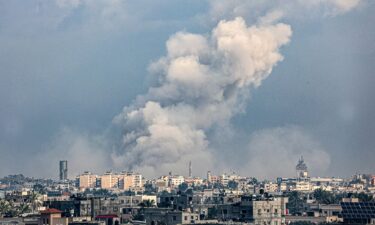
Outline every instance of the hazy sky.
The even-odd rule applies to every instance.
[[[375,75],[375,2],[363,0],[291,0],[281,4],[273,0],[234,1],[98,0],[0,0],[0,176],[18,173],[39,177],[58,177],[58,159],[68,159],[71,178],[85,170],[101,173],[108,169],[121,170],[133,169],[150,176],[170,171],[186,175],[189,160],[193,160],[193,174],[203,176],[208,169],[215,173],[237,171],[242,175],[272,178],[279,176],[293,176],[296,161],[302,154],[314,176],[349,176],[355,173],[374,173],[375,145]]]

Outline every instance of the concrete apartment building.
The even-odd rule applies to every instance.
[[[97,187],[96,186],[98,176],[87,171],[84,172],[84,173],[78,176],[78,185],[80,189],[93,188]]]
[[[130,190],[137,189],[137,188],[141,190],[143,188],[143,184],[142,175],[138,173],[129,172],[125,172],[118,174],[108,171],[104,174],[100,176],[91,173],[86,171],[78,176],[77,175],[78,187],[81,189],[92,188],[99,187],[103,189],[113,189]]]
[[[108,171],[100,177],[101,179],[101,188],[104,189],[114,189],[119,187],[119,181],[121,177],[121,175],[116,174],[110,171]]]
[[[286,211],[286,203],[288,202],[288,198],[282,197],[272,197],[268,198],[256,196],[242,196],[241,201],[231,204],[222,204],[217,206],[216,213],[216,218],[223,220],[230,220],[246,222],[250,222],[256,225],[261,225],[265,224],[274,225],[281,225],[283,221],[283,217]]]
[[[119,175],[119,188],[123,190],[134,190],[141,189],[143,188],[143,184],[142,175],[138,173],[130,172],[123,172],[123,173]]]
[[[176,187],[183,183],[184,183],[184,177],[179,175],[172,175],[174,176],[169,176],[169,186],[172,187]]]
[[[198,223],[200,220],[199,215],[196,213],[187,212],[181,211],[174,211],[170,209],[166,208],[146,208],[144,212],[144,218],[146,222],[146,225],[151,225],[166,224],[170,225],[187,224],[191,224]]]
[[[155,205],[156,207],[157,200],[157,196],[155,195],[132,195],[130,196],[118,196],[118,199],[121,205],[121,206],[130,207],[135,206],[139,206],[139,204],[146,201],[150,201],[154,207]]]

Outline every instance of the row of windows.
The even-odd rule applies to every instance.
[[[258,209],[258,214],[260,215],[262,213],[262,209]],[[264,212],[270,213],[270,209],[264,209]],[[274,213],[277,214],[278,213],[278,209],[274,209]]]
[[[190,220],[195,220],[193,219],[198,220],[198,216],[190,216]],[[173,221],[177,221],[177,216],[174,215],[172,218]],[[189,220],[189,216],[184,216],[184,220],[186,221]]]

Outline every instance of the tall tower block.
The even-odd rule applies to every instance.
[[[61,160],[59,163],[59,179],[62,180],[67,180],[68,176],[68,164],[67,160]]]

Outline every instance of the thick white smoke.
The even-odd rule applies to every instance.
[[[150,88],[147,94],[138,98],[133,105],[124,108],[123,112],[115,118],[114,122],[123,128],[122,151],[112,154],[113,161],[120,167],[139,168],[155,168],[167,165],[168,169],[174,169],[180,162],[184,164],[187,159],[197,157],[206,157],[201,160],[208,160],[210,153],[207,135],[215,126],[228,122],[242,107],[251,87],[258,87],[264,79],[268,77],[275,65],[284,58],[279,52],[281,47],[289,42],[292,32],[290,26],[282,23],[274,24],[260,24],[248,27],[242,17],[229,21],[221,20],[209,35],[202,35],[180,32],[172,36],[167,42],[167,55],[150,66],[150,71],[158,77],[159,85],[155,87]]]

